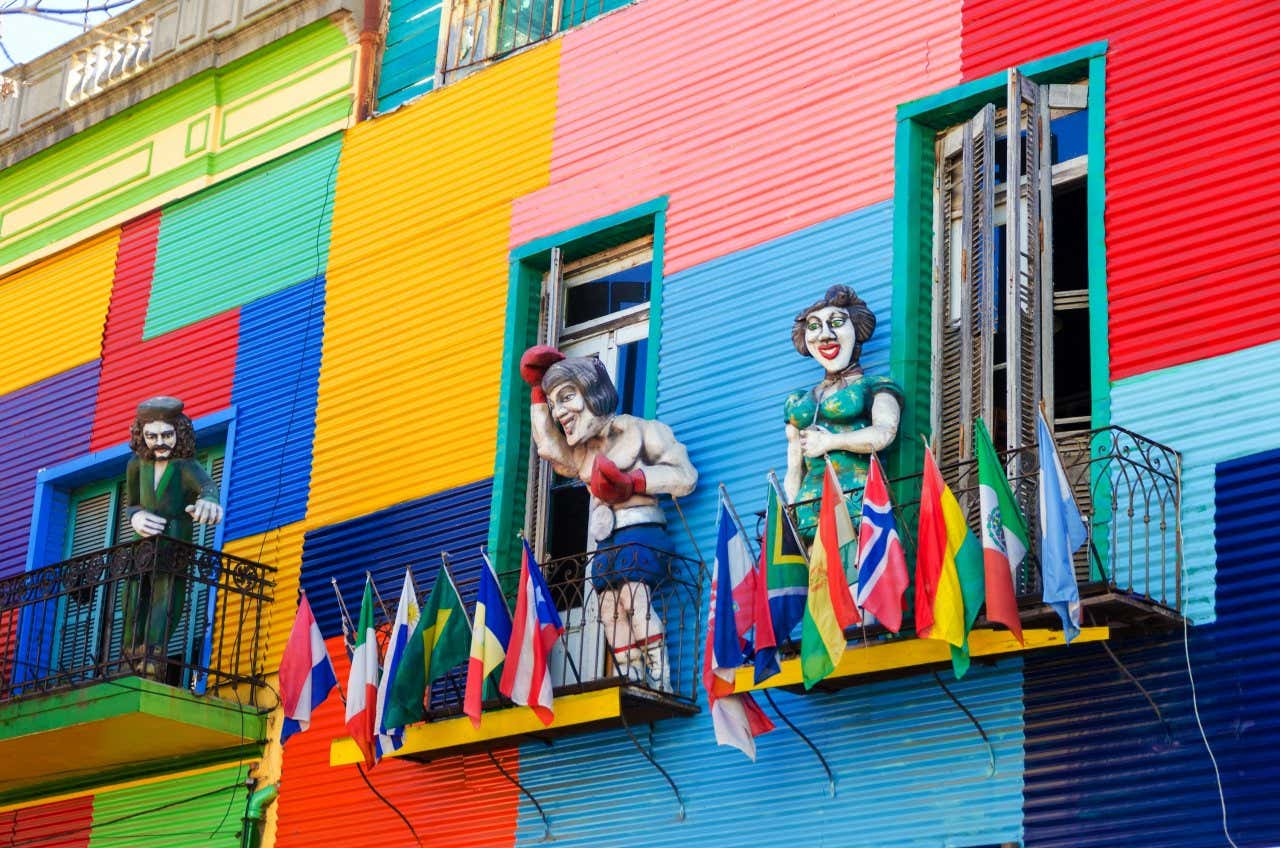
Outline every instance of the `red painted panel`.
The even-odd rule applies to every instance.
[[[1075,0],[1036,2],[1033,12],[1020,0],[967,0],[964,6],[962,68],[966,80],[1097,40],[1108,40],[1106,121],[1107,247],[1112,379],[1117,379],[1280,339],[1280,192],[1274,175],[1280,171],[1280,55],[1274,35],[1280,28],[1280,5],[1271,0],[1168,0],[1161,2],[1080,3]]]
[[[404,822],[369,790],[354,765],[335,767],[329,765],[330,740],[345,735],[343,703],[334,695],[314,715],[310,730],[290,738],[284,753],[276,848],[297,848],[338,843],[387,846],[411,846],[416,845]],[[514,845],[519,791],[499,773],[485,754],[451,757],[424,764],[386,759],[369,772],[369,781],[407,817],[425,844],[437,848],[497,848]],[[350,668],[340,636],[326,641],[340,680],[345,682]],[[506,770],[518,775],[518,753],[514,748],[494,753]]]
[[[93,795],[84,795],[76,798],[35,806],[0,812],[0,845],[22,846],[22,848],[83,848],[89,845],[92,821]]]
[[[233,310],[144,342],[142,336],[153,273],[161,214],[156,210],[122,227],[112,296],[104,333],[102,363],[90,450],[97,450],[126,440],[137,402],[162,393],[184,399],[186,412],[193,418],[226,408],[230,403],[239,325],[239,309]]]
[[[5,688],[11,683],[16,645],[16,640],[18,620],[18,609],[11,609],[0,613],[0,690]],[[0,828],[0,834],[4,830]]]
[[[896,104],[958,83],[960,0],[880,0],[802,5],[731,0],[649,0],[569,33],[563,39],[551,186],[515,202],[512,225],[513,246],[664,195],[670,196],[664,268],[668,274],[891,198]]]

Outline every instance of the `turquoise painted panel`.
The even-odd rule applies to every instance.
[[[390,111],[407,101],[432,89],[437,56],[442,10],[441,0],[393,0],[378,90],[378,109],[382,112]]]
[[[928,674],[822,694],[773,693],[780,707],[821,749],[837,774],[838,798],[828,797],[826,777],[814,755],[784,726],[760,739],[756,764],[732,748],[717,748],[708,712],[635,730],[637,737],[673,777],[685,802],[688,820],[676,826],[676,802],[668,786],[620,729],[521,749],[521,779],[547,809],[557,845],[721,845],[730,839],[764,845],[976,846],[1020,841],[1023,777],[1021,660],[1009,659],[993,667],[977,667],[953,689],[979,719],[996,746],[997,771],[989,776],[986,750],[978,733]],[[834,283],[847,283],[866,299],[881,321],[861,360],[870,373],[886,373],[889,355],[892,205],[885,202],[673,275],[664,281],[657,413],[686,445],[701,475],[698,490],[680,504],[696,539],[696,549],[674,510],[668,515],[672,543],[684,555],[713,554],[717,483],[725,482],[744,516],[762,507],[767,470],[786,466],[782,403],[788,391],[817,382],[820,366],[794,352],[790,339],[792,319]],[[521,800],[517,843],[534,844],[542,835],[540,819],[528,800]]]
[[[336,134],[163,209],[153,280],[143,339],[154,337],[323,275],[327,262],[331,225],[333,190],[342,137]]]
[[[1215,464],[1280,446],[1280,358],[1280,342],[1275,342],[1118,381],[1111,388],[1113,422],[1180,451],[1183,457],[1182,522],[1184,545],[1184,593],[1188,615],[1198,624],[1215,621]]]

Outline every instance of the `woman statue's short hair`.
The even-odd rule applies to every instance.
[[[575,384],[582,392],[587,409],[600,418],[616,413],[619,400],[617,391],[603,362],[595,357],[569,357],[552,364],[545,373],[542,380],[543,391],[549,396],[555,387],[567,382]]]

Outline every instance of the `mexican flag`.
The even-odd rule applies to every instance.
[[[1029,535],[1027,527],[984,422],[977,418],[974,427],[980,491],[981,526],[987,619],[1005,625],[1022,644],[1023,640],[1014,589],[1015,577],[1029,549]]]

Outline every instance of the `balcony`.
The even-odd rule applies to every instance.
[[[1073,561],[1081,600],[1083,630],[1075,642],[1100,641],[1131,633],[1154,632],[1180,625],[1182,604],[1181,457],[1177,452],[1118,426],[1059,436],[1057,448],[1089,534]],[[945,643],[914,638],[910,607],[905,612],[901,636],[876,625],[848,630],[849,648],[836,672],[822,684],[822,689],[853,685],[869,676],[881,677],[918,672],[922,667],[943,666],[950,661]],[[1042,601],[1039,561],[1034,546],[1020,570],[1015,584],[1025,643],[1020,645],[1008,632],[979,616],[969,642],[975,660],[1064,644],[1059,616]],[[1037,522],[1038,451],[1035,444],[1001,454],[1006,472],[1035,538]],[[908,551],[908,569],[914,572],[914,537],[918,522],[921,473],[889,481],[898,531]],[[941,467],[940,471],[967,515],[971,529],[979,527],[979,491],[976,459]],[[765,687],[796,685],[801,680],[797,659],[784,660],[782,673],[766,682]],[[744,669],[738,679],[738,691],[755,688],[750,671]]]
[[[546,562],[541,567],[566,629],[554,647],[549,663],[553,683],[555,721],[547,727],[529,709],[496,696],[485,701],[481,727],[477,730],[461,712],[466,669],[459,666],[435,684],[422,723],[406,727],[403,747],[392,756],[421,761],[471,750],[483,750],[513,744],[526,738],[549,739],[562,735],[696,714],[702,629],[701,600],[706,578],[704,564],[669,552],[648,549],[660,563],[662,576],[651,589],[651,615],[632,618],[631,641],[642,646],[620,663],[614,661],[607,636],[615,620],[628,621],[616,602],[630,606],[632,587],[615,592],[602,587],[627,581],[636,546],[604,548]],[[334,741],[330,756],[331,766],[360,762],[363,758],[350,738]],[[473,597],[476,579],[457,581],[462,597]],[[516,585],[519,570],[498,574],[503,585]]]
[[[176,757],[218,759],[260,742],[266,718],[256,702],[265,690],[262,619],[272,598],[272,567],[162,537],[107,548],[0,581],[0,760],[26,763],[22,776],[0,789],[0,804],[36,789],[47,795],[52,786],[71,785],[112,775],[144,773],[149,766]]]

